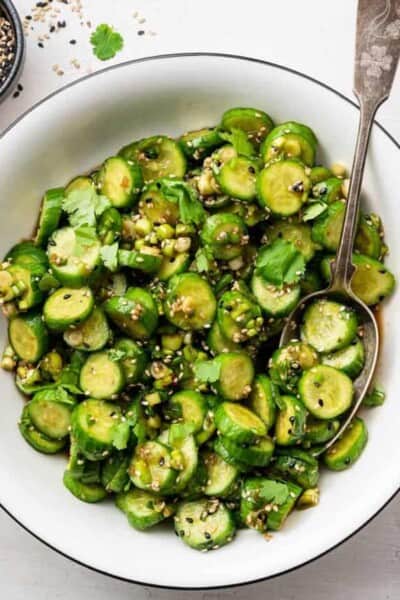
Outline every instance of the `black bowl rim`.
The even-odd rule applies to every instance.
[[[25,51],[25,40],[21,20],[15,7],[11,0],[0,0],[0,9],[2,9],[9,20],[14,30],[15,36],[15,56],[13,64],[7,78],[0,86],[0,101],[4,99],[11,90],[13,84],[19,75],[22,68]]]
[[[351,539],[377,517],[400,493],[400,485],[373,515],[348,535],[319,554],[294,566],[271,575],[252,579],[233,584],[225,584],[210,586],[186,586],[157,584],[116,575],[112,573],[86,563],[68,554],[50,543],[31,530],[0,502],[0,508],[23,529],[43,544],[65,558],[79,565],[99,574],[104,575],[116,580],[157,589],[194,591],[204,592],[208,591],[239,588],[273,579],[295,571],[320,559]],[[58,95],[67,89],[87,80],[110,71],[125,67],[133,64],[163,60],[199,57],[222,58],[258,64],[284,71],[313,83],[329,91],[349,104],[359,111],[359,105],[353,100],[338,90],[323,82],[302,72],[287,66],[261,59],[238,54],[215,52],[194,51],[162,54],[149,56],[128,60],[96,71],[64,85],[37,102],[18,117],[0,134],[0,141],[9,133],[26,117],[37,108],[53,97]],[[375,120],[374,123],[394,145],[400,151],[400,143],[388,130]]]

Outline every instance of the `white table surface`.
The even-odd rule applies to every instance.
[[[247,0],[243,2],[232,0],[81,0],[85,25],[80,25],[78,16],[61,0],[53,0],[54,5],[61,10],[60,18],[66,20],[66,28],[44,43],[44,48],[38,47],[38,36],[47,32],[48,23],[34,23],[35,31],[28,36],[26,65],[21,81],[24,89],[17,98],[10,98],[0,106],[0,132],[33,104],[62,85],[80,76],[113,63],[143,56],[182,51],[210,51],[242,54],[265,59],[295,68],[327,83],[347,95],[351,96],[353,46],[356,0]],[[192,598],[216,599],[237,598],[280,600],[335,600],[340,597],[355,600],[398,600],[400,596],[400,500],[399,496],[367,527],[351,540],[318,561],[288,575],[263,583],[233,590],[197,593],[163,591],[123,583],[90,571],[71,562],[47,548],[24,531],[0,510],[0,598],[6,600],[97,600],[154,599],[177,600]],[[93,27],[103,22],[113,25],[125,37],[125,47],[113,60],[103,64],[92,55],[89,42],[90,30],[85,21],[90,21]],[[379,120],[396,138],[400,140],[400,74],[390,101],[380,112]],[[22,16],[29,14],[34,0],[15,0],[16,5]],[[56,63],[65,75],[58,76],[52,68]],[[79,69],[70,63],[74,58],[80,63]],[[70,39],[76,39],[76,45],[69,44]],[[144,35],[138,35],[138,30],[145,30]]]

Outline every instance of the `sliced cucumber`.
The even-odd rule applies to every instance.
[[[167,505],[163,499],[143,490],[133,489],[130,491],[118,494],[116,498],[116,504],[118,508],[124,512],[127,517],[129,524],[136,529],[141,530],[145,530],[156,525],[172,514],[173,510],[171,506]]]
[[[204,460],[207,472],[207,478],[204,493],[207,496],[214,496],[222,498],[230,497],[238,482],[239,470],[234,466],[226,462],[217,454],[213,452],[206,452],[204,455]]]
[[[225,111],[221,120],[221,127],[223,130],[231,132],[238,128],[247,134],[249,140],[258,145],[266,137],[273,127],[273,122],[270,116],[262,110],[251,108],[236,107]]]
[[[137,445],[129,467],[129,474],[134,485],[140,489],[163,494],[173,493],[179,471],[173,467],[173,457],[172,452],[166,445],[154,440],[145,442]]]
[[[256,441],[257,437],[261,437],[266,435],[266,428],[264,424],[258,416],[247,408],[239,404],[228,402],[224,402],[218,406],[215,415],[215,423],[220,434],[237,443],[252,443]]]
[[[158,271],[162,264],[162,256],[156,248],[153,253],[147,252],[150,248],[145,248],[141,251],[131,250],[118,250],[118,264],[122,267],[128,267],[133,269],[137,269],[146,273],[154,273]]]
[[[320,493],[318,487],[314,487],[316,488],[311,488],[304,490],[298,499],[296,506],[296,510],[305,510],[317,506],[319,503]]]
[[[210,500],[204,499],[202,500],[181,503],[174,518],[175,530],[177,534],[184,543],[197,550],[210,550],[219,548],[232,540],[235,533],[235,526],[233,517],[230,511],[222,503],[217,500]]]
[[[332,419],[344,413],[350,408],[353,398],[353,385],[351,379],[342,372],[332,367],[324,365],[317,365],[304,373],[301,378],[299,384],[299,393],[304,404],[311,414],[320,419]]]
[[[306,429],[303,441],[303,447],[309,447],[315,445],[323,444],[333,438],[339,430],[340,426],[340,423],[339,419],[323,420],[316,419],[310,415],[308,415],[306,423]]]
[[[218,355],[215,359],[220,367],[219,381],[215,384],[220,395],[227,400],[238,401],[247,397],[250,393],[254,375],[254,366],[249,354],[242,352],[229,352]]]
[[[305,310],[303,324],[301,328],[301,337],[319,352],[323,353],[327,353],[344,348],[353,341],[357,333],[358,321],[356,313],[350,308],[343,304],[334,301],[323,299],[318,299]]]
[[[223,212],[210,216],[206,221],[200,234],[203,244],[210,249],[215,258],[223,260],[231,260],[239,256],[243,253],[244,247],[248,242],[247,229],[241,217],[231,213]]]
[[[360,417],[355,417],[342,436],[328,449],[323,458],[325,465],[331,470],[338,471],[346,469],[357,461],[365,447],[368,440],[368,432],[364,421]]]
[[[198,449],[193,435],[187,435],[183,437],[181,434],[177,435],[174,430],[174,424],[170,429],[165,431],[159,436],[158,441],[168,446],[171,450],[172,461],[173,467],[179,470],[173,489],[169,493],[180,494],[186,487],[196,472],[199,462]]]
[[[222,332],[217,320],[215,320],[210,329],[207,339],[207,343],[212,353],[215,355],[226,352],[232,352],[236,351],[240,349],[240,345],[225,337]]]
[[[239,343],[244,342],[258,335],[263,324],[263,320],[260,307],[254,302],[250,296],[237,291],[228,291],[223,294],[218,302],[217,319],[222,335],[235,343]]]
[[[50,329],[56,331],[63,331],[73,325],[77,325],[89,317],[94,307],[94,299],[90,287],[74,288],[63,287],[58,289],[46,299],[43,309],[43,315],[45,322]]]
[[[337,177],[329,176],[313,185],[312,192],[313,197],[329,205],[343,199],[343,180]],[[311,173],[310,177],[313,178],[313,173]]]
[[[277,445],[286,446],[297,444],[304,438],[306,426],[307,411],[303,403],[294,396],[288,395],[280,396],[278,405],[280,409],[278,413],[275,425],[275,437]]]
[[[361,215],[360,222],[355,242],[355,249],[360,253],[375,259],[379,259],[382,253],[382,239],[380,230],[376,225],[373,219],[368,215]]]
[[[369,389],[362,402],[362,405],[369,408],[374,407],[380,406],[384,404],[386,397],[385,391],[380,387],[375,385]]]
[[[15,263],[20,265],[39,264],[44,266],[48,266],[48,260],[46,252],[42,248],[38,248],[31,240],[19,242],[9,250],[4,259],[5,262]]]
[[[57,228],[61,217],[62,209],[62,203],[64,199],[64,188],[54,188],[46,191],[43,197],[41,206],[39,219],[35,237],[35,243],[40,246],[44,245],[47,241],[49,237]]]
[[[59,280],[62,285],[73,287],[79,287],[83,285],[87,282],[90,275],[99,263],[100,259],[100,241],[94,236],[85,237],[77,234],[76,230],[71,227],[65,227],[55,231],[49,239],[47,251],[53,274]]]
[[[63,403],[51,400],[51,395],[48,391],[42,392],[38,391],[27,405],[30,419],[36,429],[51,439],[60,440],[64,438],[69,434],[71,423],[71,415],[73,406]]]
[[[11,346],[20,359],[24,360],[30,363],[35,363],[47,352],[49,344],[49,336],[41,315],[39,312],[34,311],[15,317],[9,322],[8,335]]]
[[[139,381],[143,374],[148,361],[146,351],[133,340],[129,338],[120,338],[115,344],[115,351],[122,353],[120,361],[127,384],[133,384]]]
[[[107,492],[100,483],[84,483],[73,477],[73,476],[67,469],[64,473],[63,480],[64,486],[77,498],[82,501],[89,503],[96,503],[102,501],[107,497]]]
[[[151,337],[158,324],[158,312],[156,303],[151,294],[143,288],[128,288],[127,292],[122,296],[116,296],[107,300],[104,304],[104,309],[106,313],[111,319],[121,330],[125,334],[139,340]]]
[[[281,287],[273,285],[264,280],[261,276],[256,274],[252,276],[251,285],[251,289],[256,299],[263,310],[266,314],[272,317],[280,317],[288,315],[292,311],[299,301],[301,294],[301,289],[300,285],[288,285]]]
[[[211,128],[205,128],[199,130],[191,131],[186,133],[179,138],[179,144],[187,158],[197,161],[202,160],[216,148],[225,142],[220,137],[217,129]]]
[[[283,504],[279,506],[277,511],[272,510],[269,514],[267,522],[268,529],[274,531],[279,531],[284,524],[287,518],[294,508],[298,499],[302,493],[302,488],[292,482],[287,482],[286,484],[289,490],[288,496],[286,500]]]
[[[304,165],[298,161],[294,160],[283,160],[271,163],[261,170],[258,176],[257,183],[257,193],[260,204],[270,210],[272,214],[284,217],[290,216],[298,212],[307,199],[311,184],[309,177],[306,173]]]
[[[246,201],[252,201],[256,196],[256,182],[258,170],[258,164],[253,160],[243,156],[238,156],[230,160],[219,167],[214,168],[214,175],[223,193],[231,197]]]
[[[82,367],[80,374],[80,387],[86,395],[98,399],[115,399],[119,393],[124,388],[125,382],[124,372],[119,361],[112,360],[106,350],[100,352],[96,352],[90,355]]]
[[[308,126],[294,122],[287,122],[279,125],[270,131],[261,148],[261,155],[264,162],[266,163],[272,160],[287,158],[297,158],[309,166],[313,166],[315,160],[315,156],[317,144],[317,139],[314,133]]]
[[[312,229],[312,238],[315,243],[319,244],[329,251],[335,251],[338,247],[340,239],[346,206],[344,202],[340,201],[336,201],[328,206],[326,211],[314,221]]]
[[[69,182],[65,189],[65,197],[73,191],[81,190],[94,189],[95,185],[94,181],[91,177],[83,176],[78,176]]]
[[[0,271],[0,303],[15,301],[20,311],[26,311],[42,302],[43,298],[43,293],[40,287],[40,283],[41,279],[46,272],[45,265],[34,262],[29,262],[26,260],[23,264],[21,255],[16,261],[5,269]]]
[[[353,379],[357,377],[363,368],[365,357],[365,353],[364,346],[360,338],[356,337],[349,346],[335,352],[322,356],[321,363],[326,365],[331,366],[343,372]]]
[[[303,450],[297,449],[286,449],[284,450],[278,450],[276,458],[273,463],[273,471],[283,478],[287,478],[295,483],[305,489],[315,487],[319,480],[319,461]]]
[[[119,240],[121,236],[122,228],[122,218],[120,213],[115,207],[110,207],[103,212],[99,219],[97,228],[99,239],[103,245],[110,245]]]
[[[284,391],[289,393],[296,393],[298,381],[303,371],[308,369],[315,365],[320,361],[317,353],[309,344],[302,342],[290,342],[290,343],[276,350],[271,357],[269,365],[269,374],[272,381]]]
[[[308,225],[300,223],[290,223],[286,221],[278,221],[267,228],[266,235],[269,243],[279,239],[283,239],[292,242],[298,251],[303,255],[304,259],[308,262],[314,257],[317,246],[313,241],[311,237],[311,229]]]
[[[149,219],[154,224],[163,224],[176,225],[180,216],[178,203],[171,200],[165,197],[160,190],[162,185],[157,181],[146,186],[139,200],[139,211],[141,215]]]
[[[188,269],[190,262],[190,253],[182,253],[175,256],[169,257],[163,257],[162,261],[158,269],[157,273],[157,277],[162,281],[167,281],[173,277],[174,275],[178,275],[184,272]]]
[[[238,464],[245,465],[249,467],[264,467],[268,465],[272,457],[274,449],[274,443],[270,437],[261,437],[251,444],[237,443],[227,437],[221,436],[221,442],[229,456]]]
[[[166,300],[164,304],[165,315],[172,324],[185,330],[198,330],[211,325],[215,315],[216,309],[216,301],[212,290],[208,282],[199,275],[195,273],[185,273],[174,277],[169,281]]]
[[[28,405],[25,405],[19,424],[19,430],[24,439],[36,450],[45,454],[54,454],[59,452],[66,446],[66,439],[57,440],[50,438],[35,428],[30,418]]]
[[[94,399],[87,399],[77,405],[72,414],[72,422],[71,427],[72,435],[80,452],[90,460],[100,460],[108,456],[112,449],[116,427],[120,424],[122,416],[120,408],[116,404]]]
[[[311,169],[310,178],[313,186],[328,179],[332,176],[332,173],[328,168],[318,165]]]
[[[109,455],[106,460],[102,462],[101,477],[101,483],[108,493],[109,492],[119,493],[128,490],[130,483],[130,479],[128,473],[129,459],[124,452],[120,452]]]
[[[97,182],[100,192],[104,195],[111,201],[112,205],[118,208],[124,208],[132,206],[137,199],[143,185],[143,180],[141,170],[139,166],[131,161],[129,162],[120,156],[108,158],[103,164],[98,174]]]
[[[99,307],[95,307],[87,319],[82,322],[67,329],[64,333],[63,338],[66,344],[78,350],[90,352],[101,350],[107,343],[110,338],[111,332],[103,310]]]
[[[151,182],[159,178],[174,176],[181,179],[185,174],[186,170],[186,159],[178,143],[168,137],[160,135],[142,139],[126,146],[120,150],[119,155],[129,161],[137,162],[141,168],[145,183]]]
[[[201,431],[207,412],[207,404],[206,397],[198,392],[190,390],[183,390],[171,396],[168,406],[165,410],[167,416],[174,422],[182,422],[192,426],[194,434]]]
[[[240,472],[246,472],[250,468],[249,466],[239,462],[237,459],[233,458],[232,454],[226,449],[225,444],[227,438],[223,436],[218,436],[214,441],[213,445],[213,449],[218,456],[220,456],[225,462],[234,467]]]
[[[248,406],[265,424],[267,431],[274,425],[276,419],[277,407],[277,401],[279,397],[279,391],[277,387],[268,376],[259,374],[255,378],[253,383],[252,390],[248,400]]]

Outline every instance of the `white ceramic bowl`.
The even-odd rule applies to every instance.
[[[400,411],[398,406],[399,372],[396,362],[399,351],[400,327],[399,301],[396,293],[386,305],[383,316],[386,331],[380,363],[380,378],[386,388],[388,399],[383,408],[369,411],[366,418],[370,434],[370,441],[360,461],[349,470],[338,474],[323,474],[321,502],[318,508],[292,515],[283,531],[267,543],[262,536],[251,531],[241,531],[233,543],[216,552],[198,554],[182,544],[170,528],[141,533],[130,528],[122,514],[110,503],[91,506],[80,502],[64,489],[61,479],[65,463],[64,457],[47,457],[34,452],[19,435],[16,425],[23,403],[8,373],[0,372],[1,400],[0,438],[0,502],[13,518],[48,545],[80,563],[116,577],[151,585],[192,588],[206,588],[239,584],[277,575],[312,560],[341,542],[360,528],[384,506],[400,487]],[[40,103],[12,126],[0,140],[1,219],[0,228],[0,255],[4,253],[14,241],[32,231],[43,190],[67,182],[72,176],[85,171],[133,139],[159,133],[175,135],[188,129],[217,123],[224,109],[239,105],[259,107],[271,114],[277,122],[292,119],[309,124],[318,135],[322,146],[321,157],[329,164],[338,159],[350,164],[355,138],[358,112],[353,103],[336,92],[304,76],[278,66],[236,57],[216,55],[177,55],[130,62],[107,69],[67,87]],[[374,126],[364,186],[368,206],[382,214],[391,251],[387,262],[398,277],[400,251],[400,211],[398,207],[398,192],[400,188],[399,147],[381,127]],[[2,319],[1,336],[4,345],[7,330]]]

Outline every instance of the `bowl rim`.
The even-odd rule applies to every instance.
[[[55,96],[62,93],[67,89],[89,79],[117,69],[126,67],[134,64],[162,60],[189,58],[221,58],[254,63],[278,69],[309,81],[331,92],[358,110],[359,106],[356,102],[335,88],[311,76],[290,67],[258,58],[237,54],[218,52],[199,52],[185,52],[158,54],[129,60],[103,68],[75,80],[52,92],[34,104],[13,121],[0,135],[0,142],[21,121],[37,108]],[[48,542],[32,531],[22,522],[18,519],[0,501],[0,507],[9,517],[26,531],[43,544],[65,558],[92,571],[120,581],[154,588],[172,590],[202,591],[235,588],[258,583],[279,577],[299,569],[318,560],[346,542],[362,530],[383,511],[400,492],[400,486],[370,518],[348,535],[319,554],[295,566],[281,571],[275,574],[248,580],[240,583],[212,586],[169,586],[123,577],[88,564],[70,555]],[[400,151],[400,144],[394,136],[378,121],[374,119],[374,125],[378,127]],[[9,0],[3,0],[4,4],[9,4]]]
[[[15,57],[10,71],[7,77],[0,86],[0,102],[4,100],[12,90],[12,85],[18,77],[22,69],[25,53],[25,41],[23,29],[19,13],[11,0],[0,0],[0,9],[2,9],[6,17],[10,22],[14,30],[15,38]]]

